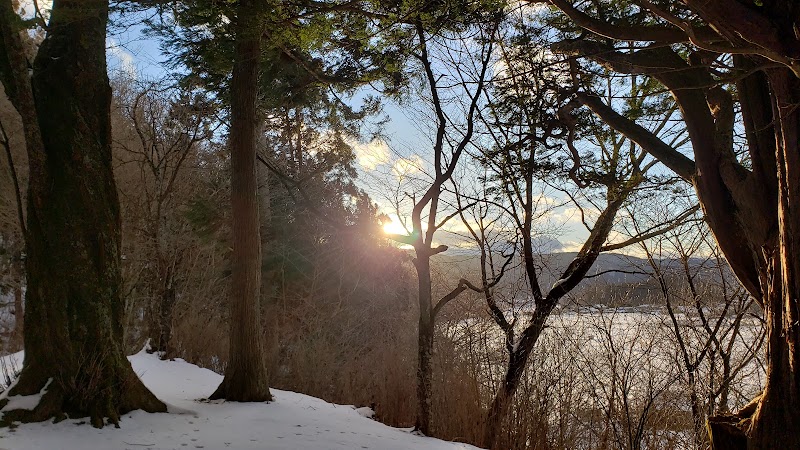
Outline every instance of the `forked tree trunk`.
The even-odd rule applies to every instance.
[[[800,312],[797,301],[800,296],[800,149],[798,145],[800,118],[797,106],[800,101],[800,80],[787,69],[765,70],[766,78],[748,77],[739,85],[751,153],[759,156],[752,166],[756,176],[763,171],[766,182],[760,188],[770,194],[761,207],[769,213],[764,214],[754,206],[745,206],[732,209],[721,207],[717,197],[708,193],[699,179],[698,192],[713,231],[726,255],[740,253],[749,244],[758,280],[740,276],[747,272],[747,265],[739,264],[740,258],[728,258],[743,283],[762,305],[767,326],[767,355],[766,382],[762,394],[750,405],[733,415],[714,417],[709,420],[708,427],[713,450],[735,448],[762,450],[780,448],[800,448],[800,346]],[[736,242],[729,242],[731,238],[719,224],[734,216],[743,230],[766,230],[763,234],[755,232]]]
[[[261,35],[262,31],[259,0],[240,0],[237,12],[235,58],[231,84],[231,106],[230,139],[232,172],[231,189],[233,242],[230,309],[230,354],[223,381],[210,398],[246,402],[271,401],[264,356],[260,306],[261,247],[258,199],[257,195],[256,150],[258,123],[257,106]]]
[[[731,93],[716,85],[707,70],[690,64],[664,45],[624,55],[610,50],[598,52],[595,43],[580,47],[579,53],[599,60],[622,72],[650,74],[670,89],[680,108],[694,149],[695,161],[689,160],[634,123],[623,118],[607,106],[585,94],[578,94],[579,99],[610,125],[633,139],[683,178],[692,181],[704,210],[707,222],[733,271],[743,286],[762,306],[767,324],[767,371],[764,392],[736,414],[709,418],[708,425],[712,449],[746,448],[751,449],[800,448],[800,311],[797,304],[800,293],[800,151],[798,140],[800,132],[800,78],[789,68],[768,68],[770,61],[753,54],[736,55],[731,59],[741,76],[737,78],[736,89],[750,157],[750,168],[740,165],[733,150],[735,115]],[[717,17],[721,2],[698,2],[697,7],[710,14],[718,28],[728,27],[730,23]],[[750,29],[737,31],[754,38],[767,36],[761,25],[746,21]],[[796,9],[793,2],[773,2],[768,6],[775,11]],[[785,12],[772,17],[786,17]]]
[[[102,427],[105,419],[117,424],[121,414],[138,408],[153,412],[167,409],[142,383],[133,371],[123,351],[123,303],[120,297],[120,225],[119,206],[111,162],[110,87],[106,72],[105,36],[109,2],[98,0],[55,0],[48,32],[34,61],[32,87],[11,1],[4,0],[0,5],[2,39],[3,83],[23,121],[29,157],[30,173],[27,203],[27,297],[24,340],[26,354],[23,369],[9,396],[44,393],[35,409],[6,411],[1,421],[38,421],[69,416],[90,416],[93,426]]]
[[[608,203],[597,219],[589,236],[578,253],[546,296],[542,296],[539,286],[537,268],[534,262],[531,231],[532,209],[532,198],[528,197],[523,227],[521,231],[526,272],[535,302],[535,308],[529,321],[510,351],[506,375],[489,409],[483,431],[483,446],[492,449],[498,449],[500,444],[498,438],[510,409],[513,400],[535,345],[545,328],[548,318],[561,299],[581,282],[598,257],[613,227],[617,213],[637,184],[633,182],[626,187],[608,187],[607,199]],[[532,178],[527,178],[527,192],[532,192]]]

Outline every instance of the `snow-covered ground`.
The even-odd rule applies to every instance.
[[[155,356],[142,352],[129,358],[135,371],[155,394],[169,405],[169,414],[150,414],[138,411],[123,416],[120,430],[113,427],[96,429],[87,424],[77,425],[82,420],[69,420],[58,423],[24,424],[13,430],[0,428],[0,450],[116,449],[248,449],[293,450],[364,449],[397,450],[404,449],[439,450],[476,449],[472,446],[413,435],[407,430],[389,427],[366,417],[370,410],[331,404],[319,399],[287,391],[272,390],[275,402],[253,404],[205,402],[199,400],[211,394],[221,381],[221,375],[182,361],[161,361]],[[5,357],[22,360],[19,353]]]

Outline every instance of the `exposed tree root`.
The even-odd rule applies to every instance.
[[[709,417],[707,427],[712,450],[747,450],[748,442],[748,432],[752,422],[752,418],[756,411],[763,395],[759,394],[748,404],[734,414],[721,415]]]
[[[69,418],[88,417],[91,424],[98,429],[110,423],[118,427],[121,415],[139,409],[153,413],[167,411],[166,405],[155,397],[136,376],[129,366],[122,383],[104,382],[105,386],[87,395],[86,386],[60,382],[53,378],[46,378],[33,370],[23,371],[17,383],[9,392],[9,397],[34,395],[45,391],[36,407],[31,410],[25,409],[2,410],[11,403],[8,398],[0,401],[0,427],[12,426],[18,423],[43,422],[52,419],[56,422]],[[125,371],[125,367],[118,368]]]

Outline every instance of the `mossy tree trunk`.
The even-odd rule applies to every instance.
[[[1,421],[38,421],[69,416],[90,416],[93,426],[102,427],[106,421],[117,424],[121,414],[138,408],[151,412],[166,411],[166,407],[142,383],[133,371],[123,351],[123,304],[121,298],[119,203],[111,164],[110,88],[106,70],[105,39],[109,2],[97,0],[54,1],[47,35],[36,56],[31,79],[20,36],[20,22],[13,9],[11,0],[3,0],[0,4],[0,31],[3,37],[0,52],[0,75],[8,94],[23,120],[30,167],[27,207],[27,291],[24,334],[25,360],[19,379],[8,395],[30,395],[46,390],[36,409],[5,411]]]
[[[236,23],[235,57],[231,85],[231,114],[229,143],[231,150],[232,175],[231,186],[233,243],[230,308],[230,356],[223,381],[210,398],[246,402],[271,401],[265,362],[260,310],[261,242],[257,191],[256,156],[257,133],[259,129],[257,109],[259,69],[261,46],[262,22],[260,0],[239,0]]]

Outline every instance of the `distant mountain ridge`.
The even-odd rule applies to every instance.
[[[598,258],[581,283],[573,292],[574,296],[580,294],[588,289],[602,287],[603,291],[612,292],[627,291],[631,296],[640,297],[659,287],[657,281],[653,276],[654,271],[649,262],[644,258],[616,253],[603,253]],[[433,265],[444,274],[455,278],[464,277],[474,282],[479,282],[480,266],[479,254],[464,252],[450,255],[444,253],[434,258]],[[537,267],[539,267],[539,285],[544,293],[548,292],[577,254],[577,252],[556,252],[536,255]],[[720,271],[714,259],[690,258],[688,262],[690,270],[697,283],[721,278]],[[655,261],[664,275],[680,282],[685,279],[683,265],[679,259],[667,258]],[[497,288],[508,288],[526,276],[520,261],[514,261]],[[721,273],[735,282],[726,264]],[[495,265],[499,267],[503,261],[496,261]],[[605,303],[599,299],[594,303]],[[638,299],[631,299],[634,303],[638,303]]]

